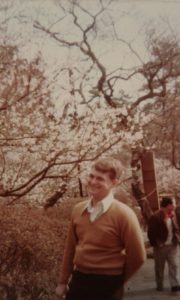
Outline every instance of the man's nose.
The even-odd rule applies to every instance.
[[[90,179],[91,184],[96,184],[97,183],[97,179],[94,177]]]

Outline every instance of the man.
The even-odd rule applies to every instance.
[[[155,275],[156,284],[158,292],[163,290],[163,284],[165,263],[168,262],[169,273],[169,277],[171,289],[172,294],[179,294],[180,288],[177,277],[177,253],[178,249],[177,246],[180,241],[179,231],[176,220],[174,210],[174,206],[173,199],[169,197],[163,197],[161,202],[161,206],[159,210],[150,218],[148,226],[148,236],[151,244],[154,248]]]
[[[119,161],[112,159],[100,159],[93,164],[88,178],[87,187],[90,198],[90,201],[84,201],[76,205],[72,213],[71,222],[64,253],[61,273],[58,285],[55,292],[62,298],[66,293],[65,300],[121,300],[123,296],[123,285],[140,267],[143,263],[146,257],[143,238],[139,223],[135,214],[128,206],[113,198],[112,190],[119,181],[122,171],[122,167]]]

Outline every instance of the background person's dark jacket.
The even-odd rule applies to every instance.
[[[164,245],[167,239],[168,235],[168,231],[165,220],[164,219],[164,212],[161,210],[159,210],[151,216],[148,225],[148,233],[147,231],[148,236],[151,246],[155,247]],[[176,245],[177,244],[180,242],[180,238],[179,231],[177,224],[177,223],[174,218],[172,218],[173,232],[173,234],[172,243]]]
[[[179,229],[180,231],[180,204],[178,205],[177,206],[175,212],[176,212],[177,224],[178,222]]]

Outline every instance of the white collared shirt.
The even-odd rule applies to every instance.
[[[84,209],[85,210],[87,209],[88,212],[90,217],[90,221],[93,222],[99,217],[107,211],[112,203],[112,202],[114,198],[112,193],[109,193],[105,198],[100,201],[94,206],[92,206],[92,202],[90,199]]]
[[[165,220],[168,231],[168,235],[167,239],[165,243],[167,245],[171,245],[172,243],[173,235],[173,231],[172,222],[171,218],[168,218]]]

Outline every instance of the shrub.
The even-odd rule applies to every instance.
[[[67,203],[61,203],[58,207],[51,208],[45,212],[42,208],[29,208],[21,206],[8,206],[1,204],[0,207],[0,230],[1,236],[0,259],[0,299],[3,300],[22,300],[20,299],[31,300],[36,299],[51,300],[56,299],[54,292],[58,275],[60,269],[65,240],[73,201],[67,201]]]

